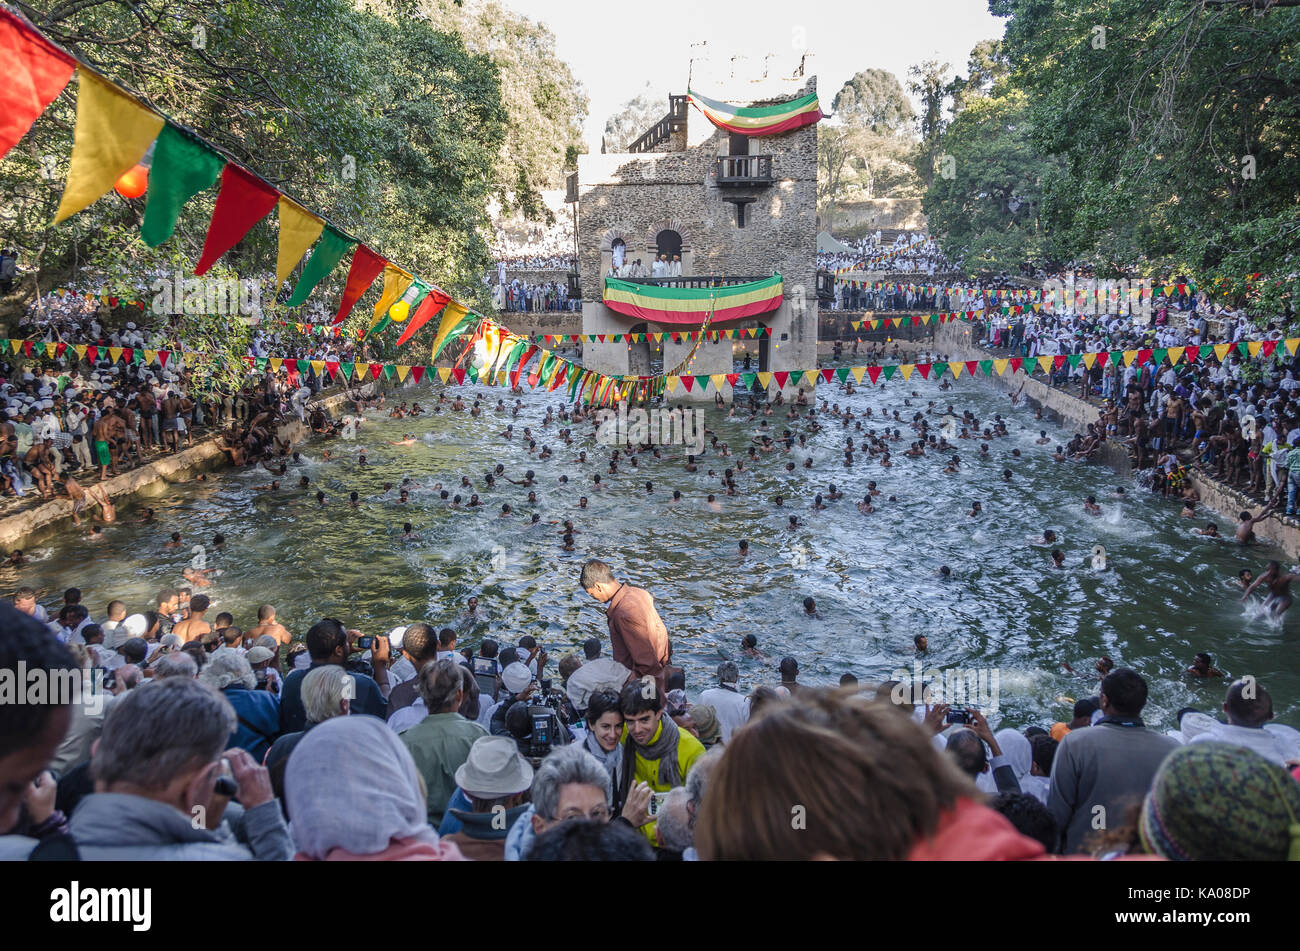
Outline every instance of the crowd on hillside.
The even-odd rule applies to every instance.
[[[537,223],[529,223],[520,230],[498,229],[492,247],[492,256],[499,270],[568,270],[574,262],[575,248],[572,218],[560,213],[551,227]]]
[[[419,621],[370,638],[332,617],[316,622],[283,658],[291,638],[269,604],[242,620],[226,612],[208,620],[209,598],[167,588],[147,610],[115,600],[93,619],[74,588],[52,619],[26,588],[0,609],[0,666],[74,685],[54,702],[0,705],[0,858],[115,860],[691,860],[1163,858],[1173,860],[1277,860],[1300,855],[1300,731],[1272,723],[1272,700],[1264,685],[1245,679],[1225,684],[1221,714],[1180,711],[1178,729],[1163,734],[1143,723],[1147,680],[1102,657],[1092,695],[1075,703],[1069,723],[991,727],[981,710],[934,696],[932,685],[895,681],[863,686],[847,674],[838,689],[801,685],[795,658],[781,659],[778,682],[742,686],[736,664],[726,660],[693,703],[650,594],[617,579],[607,564],[589,560],[574,583],[608,606],[609,648],[597,637],[560,659],[554,675],[534,638],[457,649],[464,616],[444,627]],[[1186,676],[1222,676],[1202,654]],[[747,635],[740,650],[757,654],[757,639]]]
[[[1188,463],[1200,466],[1220,480],[1274,498],[1269,507],[1287,515],[1296,512],[1296,488],[1300,490],[1300,454],[1291,459],[1292,448],[1300,445],[1300,355],[1292,355],[1282,343],[1285,331],[1281,322],[1256,323],[1244,311],[1214,304],[1202,293],[1155,297],[1150,320],[1130,314],[1088,314],[1071,308],[1055,313],[1025,311],[1018,315],[1001,315],[983,325],[981,345],[998,352],[1030,358],[1065,355],[1066,360],[1047,375],[1051,385],[1073,389],[1081,398],[1103,400],[1101,420],[1065,452],[1092,455],[1108,440],[1118,440],[1130,450],[1136,469],[1154,469],[1156,490],[1182,494],[1187,504],[1184,513],[1192,518],[1200,496],[1183,482]],[[1157,361],[1157,349],[1190,348],[1198,355],[1194,363]],[[1222,358],[1200,356],[1203,345],[1233,345]],[[1103,351],[1109,353],[1137,352],[1134,360],[1082,358]],[[1260,355],[1241,354],[1240,344],[1259,344]]]
[[[839,242],[851,248],[850,252],[836,251],[819,251],[817,255],[817,269],[833,271],[886,271],[903,274],[931,275],[950,272],[961,267],[946,258],[935,239],[921,232],[899,231],[892,244],[882,242],[882,231],[878,230],[859,239]]]
[[[570,298],[568,281],[532,282],[517,278],[506,283],[498,283],[492,287],[494,304],[500,312],[534,312],[577,311],[581,309],[581,298]]]

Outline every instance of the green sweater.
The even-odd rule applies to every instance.
[[[441,822],[448,804],[457,786],[454,773],[466,761],[471,747],[476,740],[489,734],[482,726],[456,713],[431,714],[399,736],[411,753],[427,788],[427,804],[429,821],[436,828]]]

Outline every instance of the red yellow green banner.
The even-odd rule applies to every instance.
[[[717,127],[730,132],[752,136],[771,136],[791,131],[818,122],[823,116],[816,93],[803,97],[769,106],[755,107],[740,107],[708,98],[688,90],[688,99]]]
[[[603,301],[610,309],[635,319],[672,324],[702,324],[712,315],[715,323],[768,313],[778,308],[783,300],[783,279],[778,273],[762,280],[733,285],[699,288],[672,287],[623,281],[615,278],[605,278]]]

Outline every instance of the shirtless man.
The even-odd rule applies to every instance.
[[[1270,592],[1265,601],[1265,608],[1273,617],[1280,617],[1291,605],[1293,599],[1289,587],[1293,581],[1300,580],[1300,575],[1282,571],[1278,561],[1270,561],[1265,571],[1250,584],[1241,600],[1245,601],[1256,587],[1266,583]]]
[[[1257,517],[1251,515],[1250,511],[1241,511],[1240,520],[1235,533],[1236,541],[1241,544],[1249,544],[1255,541],[1254,525],[1266,518],[1271,510],[1276,505],[1276,498],[1267,504]]]
[[[291,641],[291,634],[285,627],[276,621],[276,612],[274,607],[270,605],[262,605],[258,611],[258,624],[247,632],[246,636],[254,641],[262,635],[270,635],[276,638],[277,642],[282,645],[288,645]]]
[[[102,482],[108,478],[108,470],[113,469],[113,475],[117,475],[117,461],[113,459],[113,451],[109,441],[113,439],[113,423],[114,417],[112,413],[103,413],[91,428],[91,437],[95,443],[95,459],[99,461],[99,481]]]
[[[47,438],[33,444],[24,456],[23,461],[39,490],[43,499],[47,499],[53,497],[53,481],[55,470],[51,449],[52,441]]]
[[[105,523],[115,521],[115,509],[105,490],[100,485],[93,485],[88,488],[82,488],[71,475],[64,478],[64,488],[73,503],[73,517],[75,525],[80,525],[79,512],[91,505],[99,504],[101,511],[101,518]]]
[[[203,615],[210,606],[210,599],[205,595],[200,594],[193,597],[190,602],[190,615],[173,626],[172,632],[180,636],[183,643],[199,639],[212,630],[210,624],[203,619]]]

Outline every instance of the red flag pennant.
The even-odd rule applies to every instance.
[[[726,374],[726,379],[727,383],[733,386],[738,382],[740,374],[735,373]]]
[[[414,313],[409,316],[406,326],[396,342],[397,347],[403,345],[407,342],[431,319],[435,316],[450,302],[451,298],[440,290],[435,288],[430,290]]]
[[[971,376],[974,376],[979,367],[979,361],[966,361],[965,366],[967,374]]]
[[[277,191],[234,163],[227,163],[222,172],[221,184],[200,259],[193,270],[196,276],[203,275],[258,222],[267,216],[276,205],[280,196]]]
[[[370,371],[373,379],[378,379],[383,369],[383,365],[379,363],[370,364]]]
[[[331,323],[336,325],[344,321],[357,301],[380,273],[388,262],[364,245],[358,244],[354,251],[343,296],[336,316]]]
[[[1150,348],[1145,348],[1138,351],[1137,358],[1139,365],[1144,364],[1150,360],[1153,354],[1153,350]]]
[[[682,383],[688,393],[692,391],[694,382],[694,375],[685,375],[680,378]]]
[[[0,7],[0,61],[5,63],[5,81],[0,86],[0,159],[5,156],[69,82],[76,66],[75,60],[55,47],[9,11]]]
[[[1066,355],[1055,355],[1053,362],[1054,368],[1058,370],[1063,367],[1067,360]]]
[[[133,348],[124,348],[123,353],[123,358],[125,363],[129,363],[133,362],[134,356],[134,352]]]
[[[824,381],[828,383],[832,381],[834,376],[834,370],[830,368],[826,368],[821,371],[821,375]]]
[[[1272,356],[1277,344],[1277,340],[1266,340],[1262,342],[1261,351],[1264,357]]]
[[[94,345],[87,346],[86,354],[90,362],[96,361],[98,357],[98,347]]]
[[[924,379],[928,379],[931,367],[931,363],[916,363],[916,368],[921,374]]]
[[[328,376],[332,379],[338,374],[340,366],[339,361],[333,360],[326,360],[326,369]]]
[[[33,346],[33,342],[30,340],[24,340],[21,348],[24,355],[31,357]]]
[[[412,366],[411,371],[411,377],[416,384],[419,384],[424,375],[425,371],[424,366]]]
[[[1199,355],[1198,348],[1196,347],[1187,347],[1184,353],[1184,358],[1187,363],[1195,363]]]
[[[784,388],[789,378],[789,372],[785,371],[782,371],[774,373],[774,378],[780,388]]]
[[[1010,358],[1009,365],[1013,374],[1021,369],[1023,365],[1023,359],[1018,357]]]
[[[873,386],[876,383],[881,373],[881,367],[877,366],[869,366],[867,369],[867,373]]]
[[[161,368],[165,368],[168,361],[171,355],[171,351],[161,350],[158,353],[158,360]]]
[[[452,370],[452,376],[458,385],[463,383],[465,376],[465,370],[461,367],[457,367]]]
[[[56,345],[55,352],[55,357],[58,358],[62,357],[65,352],[67,347],[66,343],[61,342]]]

